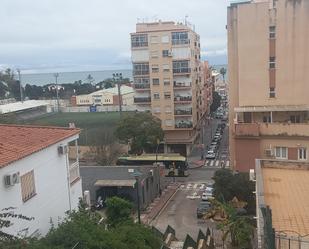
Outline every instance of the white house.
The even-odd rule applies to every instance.
[[[77,142],[80,130],[73,128],[43,127],[36,126],[0,125],[0,213],[4,208],[13,207],[16,214],[21,214],[35,219],[29,221],[18,219],[12,219],[14,225],[4,230],[6,233],[17,236],[24,236],[45,235],[51,227],[50,220],[56,225],[65,215],[65,211],[76,209],[78,206],[79,200],[82,196],[81,180],[79,176],[79,171],[78,152],[73,160],[69,159],[68,155],[69,145],[78,151]]]

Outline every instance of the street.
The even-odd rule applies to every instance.
[[[188,233],[192,238],[196,239],[199,229],[206,233],[206,228],[210,228],[214,235],[217,245],[221,244],[222,241],[220,232],[216,230],[216,225],[209,220],[205,221],[201,219],[197,219],[196,211],[198,205],[201,200],[201,196],[208,184],[213,182],[212,178],[215,171],[221,167],[221,162],[223,162],[226,167],[229,160],[228,155],[228,140],[227,127],[226,127],[222,136],[221,142],[215,160],[206,160],[205,165],[199,168],[191,169],[189,171],[190,176],[182,178],[176,178],[177,182],[181,183],[180,187],[174,195],[152,223],[158,229],[163,232],[169,224],[171,226],[176,230],[176,237],[183,241]],[[205,149],[204,154],[206,154],[206,146],[211,143],[211,138],[214,134],[217,126],[220,121],[221,120],[213,119],[209,125],[205,127],[204,136]],[[196,157],[200,156],[201,150],[196,149],[194,153]]]

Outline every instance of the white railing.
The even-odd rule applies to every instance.
[[[78,161],[71,164],[70,165],[69,171],[70,175],[70,183],[74,182],[76,179],[80,177],[79,170],[79,162]]]

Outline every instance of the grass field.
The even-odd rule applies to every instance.
[[[113,133],[120,118],[119,112],[112,112],[104,113],[102,112],[92,113],[59,113],[46,116],[34,119],[30,121],[24,123],[29,124],[55,126],[68,127],[70,123],[75,123],[75,127],[83,129],[80,135],[79,145],[93,145],[97,139],[104,139],[101,135],[103,130],[107,131],[110,135]],[[125,113],[122,115],[130,115],[130,113]]]

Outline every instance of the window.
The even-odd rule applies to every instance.
[[[135,84],[149,84],[149,78],[135,78],[134,81]]]
[[[162,57],[168,57],[169,55],[169,50],[162,50]]]
[[[151,58],[158,58],[158,51],[151,51]]]
[[[148,46],[148,39],[147,34],[140,34],[138,35],[132,35],[131,38],[131,46],[134,47],[144,47]]]
[[[287,148],[285,147],[276,147],[275,150],[275,157],[278,159],[287,159]]]
[[[298,159],[301,160],[307,160],[307,157],[306,148],[299,148],[298,151]]]
[[[172,113],[172,110],[170,106],[166,106],[165,109],[165,113],[169,114]]]
[[[23,202],[25,202],[32,198],[32,197],[36,195],[35,185],[34,176],[34,172],[33,170],[21,176],[21,188],[22,198]]]
[[[169,35],[163,35],[161,38],[161,42],[164,43],[169,43]]]
[[[134,63],[133,66],[133,74],[134,76],[141,75],[148,75],[149,73],[149,64],[147,63]]]
[[[169,64],[164,64],[162,65],[163,71],[164,72],[169,72],[170,70]]]
[[[160,94],[158,93],[154,93],[154,99],[156,100],[160,99]]]
[[[150,42],[153,44],[159,43],[159,37],[157,36],[151,36],[150,38]]]
[[[188,60],[183,60],[185,61],[173,61],[173,73],[190,73],[189,62]]]
[[[160,113],[160,107],[154,107],[153,110],[154,113]]]
[[[158,73],[159,71],[159,65],[155,65],[157,64],[153,65],[152,66],[152,72],[154,73]]]
[[[276,57],[270,57],[269,60],[269,68],[276,68]]]
[[[300,115],[291,115],[290,118],[291,123],[300,123]]]
[[[174,45],[185,44],[189,44],[188,32],[172,32],[172,44]]]
[[[166,120],[165,121],[165,125],[168,126],[173,126],[173,120],[168,120],[170,119]]]
[[[152,84],[155,85],[159,85],[159,79],[157,78],[153,78],[152,80]]]
[[[271,87],[270,88],[269,97],[271,98],[275,98],[275,88]]]
[[[164,98],[167,99],[171,99],[171,93],[169,92],[165,92],[164,94]]]
[[[163,81],[165,86],[170,85],[170,79],[168,78],[167,78],[163,79]]]
[[[269,29],[269,38],[272,39],[276,38],[276,26],[270,26]]]

